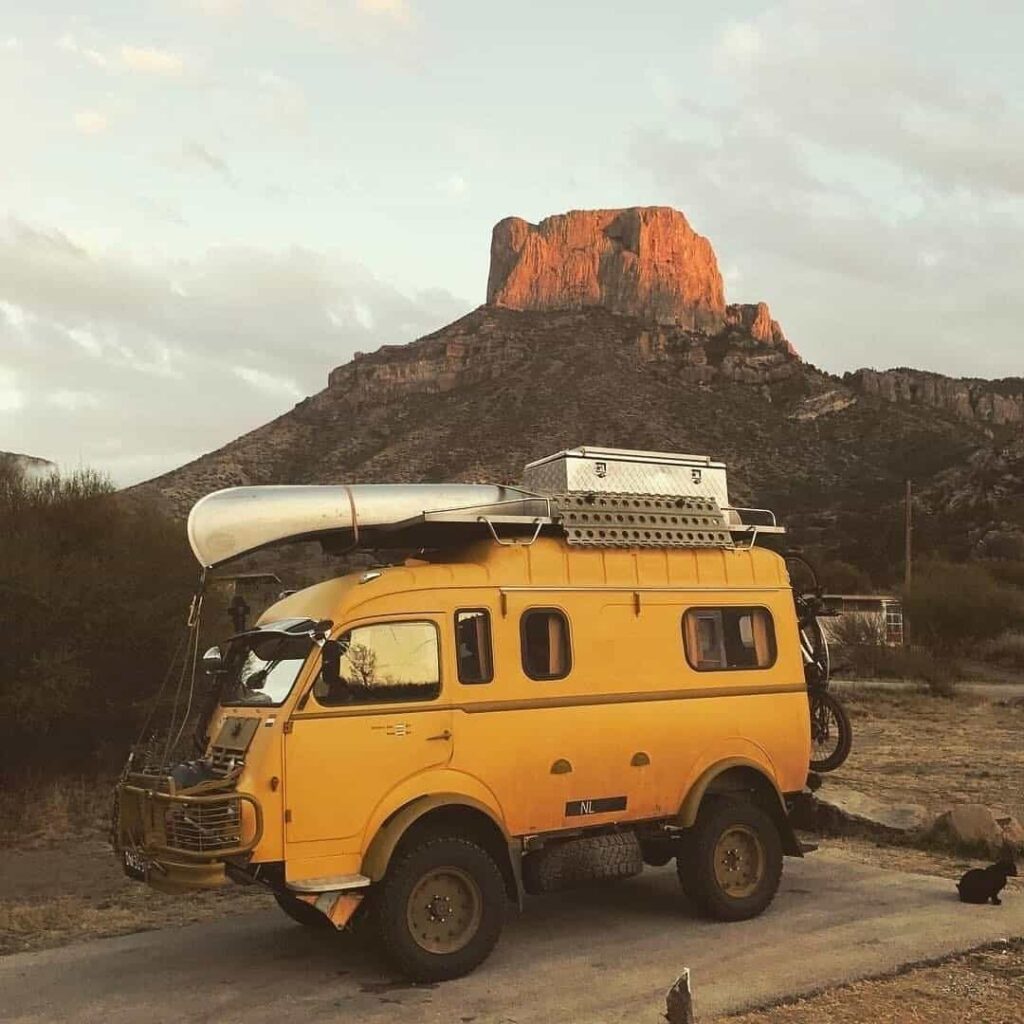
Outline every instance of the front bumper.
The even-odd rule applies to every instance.
[[[127,874],[164,891],[210,888],[225,882],[225,861],[247,856],[258,845],[263,833],[263,813],[258,800],[250,794],[227,790],[213,791],[205,784],[188,791],[176,792],[172,780],[165,776],[132,774],[119,783],[116,791],[115,846]]]

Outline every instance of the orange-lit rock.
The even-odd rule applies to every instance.
[[[778,322],[772,319],[768,305],[762,301],[755,304],[731,304],[725,308],[725,326],[738,327],[759,342],[785,348],[791,355],[797,355],[796,350],[786,338]]]
[[[711,334],[724,327],[726,310],[722,279],[710,241],[695,232],[681,212],[665,207],[637,207],[618,210],[575,211],[546,218],[536,225],[514,217],[500,221],[493,229],[487,303],[518,310],[562,310],[599,306],[613,312]]]

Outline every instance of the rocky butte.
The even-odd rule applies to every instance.
[[[786,345],[785,338],[764,304],[726,306],[722,279],[711,242],[693,230],[683,213],[669,207],[633,207],[625,209],[574,211],[549,217],[535,225],[516,217],[505,218],[493,228],[487,294],[488,305],[528,311],[578,310],[594,307],[655,323],[715,335],[728,325],[739,325],[763,343]]]

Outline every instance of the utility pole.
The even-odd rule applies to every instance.
[[[905,578],[904,582],[905,588],[909,591],[912,580],[912,485],[911,480],[907,478],[905,494]]]
[[[906,481],[905,500],[905,566],[904,595],[909,596],[912,580],[912,532],[913,526],[912,503],[912,484],[909,477]],[[910,633],[908,619],[904,606],[903,613],[903,645],[910,645]]]

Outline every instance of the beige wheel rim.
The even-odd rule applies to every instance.
[[[482,916],[482,894],[476,882],[467,872],[455,867],[439,867],[427,872],[414,887],[407,904],[407,922],[410,933],[419,946],[430,953],[451,954],[464,948],[478,932]]]
[[[765,870],[765,857],[763,845],[755,830],[745,825],[734,825],[723,832],[715,846],[714,857],[715,880],[721,891],[731,898],[741,899],[753,895],[763,878]]]

